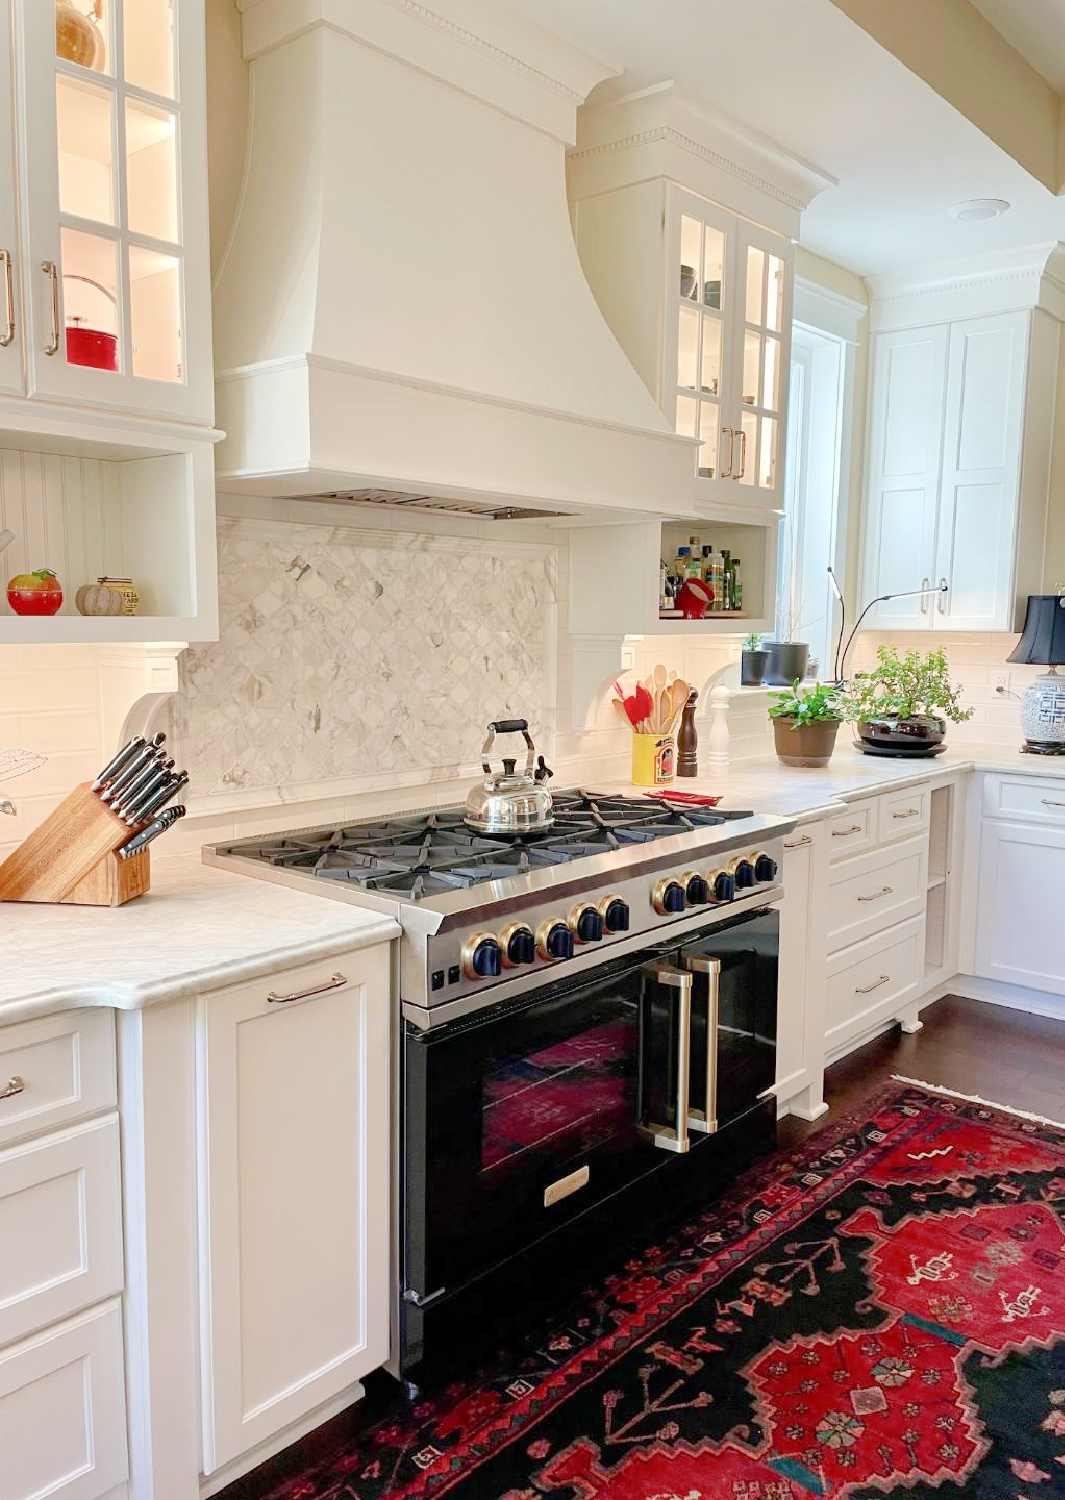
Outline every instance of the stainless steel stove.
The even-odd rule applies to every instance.
[[[707,806],[677,806],[661,799],[577,790],[554,794],[555,824],[545,832],[504,839],[484,836],[467,827],[461,805],[206,846],[206,862],[396,915],[403,927],[399,971],[404,1014],[416,1025],[431,1027],[544,982],[549,972],[578,972],[643,939],[705,923],[710,916],[766,902],[776,891],[782,837],[793,825],[781,819]]]

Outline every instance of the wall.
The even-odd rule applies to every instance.
[[[207,106],[208,176],[212,278],[218,275],[233,223],[243,179],[249,119],[249,69],[242,56],[241,17],[235,0],[206,0]]]

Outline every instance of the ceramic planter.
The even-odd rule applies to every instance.
[[[937,754],[942,749],[946,731],[946,722],[939,717],[916,715],[904,719],[881,717],[860,720],[857,727],[861,747],[866,753],[900,757],[925,757]]]
[[[798,726],[793,718],[772,718],[776,753],[779,760],[785,765],[792,767],[813,768],[827,766],[833,752],[838,730],[842,721],[838,719],[822,720]]]
[[[764,678],[766,684],[776,686],[790,686],[797,680],[801,681],[805,676],[809,659],[809,648],[807,644],[791,642],[770,641],[765,643],[764,648],[768,656]]]
[[[748,686],[759,686],[763,684],[768,662],[768,652],[761,649],[743,649],[741,657],[741,685]]]

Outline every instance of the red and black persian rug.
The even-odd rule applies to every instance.
[[[779,1155],[746,1177],[730,1199],[629,1264],[567,1309],[565,1320],[470,1380],[410,1408],[401,1403],[331,1452],[306,1452],[309,1466],[269,1491],[270,1500],[376,1500],[444,1496],[454,1500],[863,1500],[894,1494],[912,1500],[1035,1500],[1065,1493],[1065,1130],[897,1083],[869,1103],[864,1116],[821,1131],[797,1154]]]

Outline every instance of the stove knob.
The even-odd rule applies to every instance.
[[[492,934],[479,933],[468,939],[463,951],[464,966],[467,977],[475,979],[495,978],[500,976],[502,969],[503,951],[499,942]]]
[[[548,920],[541,925],[537,935],[537,948],[542,957],[551,960],[564,960],[572,957],[574,946],[573,934],[565,922],[558,920]]]
[[[691,906],[706,905],[710,898],[710,890],[707,880],[701,875],[697,873],[687,873],[682,878],[687,904]]]
[[[569,925],[578,943],[598,942],[602,940],[604,929],[603,917],[597,908],[592,905],[583,904],[576,906],[570,916]]]
[[[656,912],[660,915],[669,915],[682,913],[685,906],[685,894],[683,886],[675,879],[669,878],[659,882],[652,895],[652,903]]]
[[[756,882],[756,878],[754,868],[749,858],[744,855],[731,861],[728,867],[728,871],[733,877],[736,889],[740,890],[752,887]]]
[[[630,923],[630,912],[628,904],[617,896],[608,896],[599,904],[599,910],[603,918],[605,932],[610,933],[618,933],[628,931]]]
[[[531,928],[523,924],[513,924],[504,930],[500,939],[503,950],[504,962],[508,967],[515,967],[534,963],[536,956],[536,943],[534,934]]]
[[[712,871],[708,877],[712,900],[717,903],[724,903],[732,901],[735,895],[735,886],[733,878],[730,874],[724,871]]]
[[[756,880],[763,883],[771,882],[776,878],[778,867],[776,861],[764,851],[760,851],[754,857],[754,869]]]

